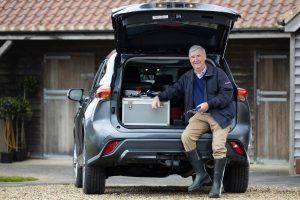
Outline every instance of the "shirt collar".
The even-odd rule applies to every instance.
[[[203,78],[203,77],[205,74],[207,70],[206,64],[204,68],[200,73],[196,73],[195,71],[196,76],[200,79]]]

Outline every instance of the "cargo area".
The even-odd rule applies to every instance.
[[[156,110],[151,108],[151,104],[152,98],[175,82],[186,72],[192,68],[188,59],[189,58],[133,58],[126,63],[124,67],[122,79],[121,100],[120,104],[121,106],[119,113],[123,113],[119,117],[119,121],[126,126],[137,126],[180,127],[184,126],[184,104],[183,99],[179,94],[169,101],[162,103],[161,107]]]
[[[125,126],[136,126],[145,128],[149,127],[150,128],[156,127],[163,128],[184,128],[186,125],[184,121],[184,99],[180,94],[176,94],[173,98],[166,102],[162,102],[161,107],[156,110],[152,109],[151,106],[152,98],[156,96],[159,92],[163,91],[178,80],[185,72],[189,71],[192,67],[187,57],[169,58],[164,57],[156,58],[143,58],[139,57],[129,59],[124,66],[122,74],[122,84],[120,92],[119,112],[119,121]],[[205,60],[214,66],[216,66],[216,62],[212,55]],[[233,99],[235,106],[237,102],[237,94],[236,87],[233,83],[234,90]],[[236,123],[236,117],[233,121],[232,127],[234,127]],[[229,76],[230,79],[233,78]]]

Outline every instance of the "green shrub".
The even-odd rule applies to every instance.
[[[1,97],[0,100],[0,118],[4,119],[8,118],[12,119],[16,117],[23,117],[27,119],[29,119],[31,116],[32,115],[31,108],[29,101],[23,98],[19,97]]]
[[[16,98],[12,97],[3,97],[1,98],[0,99],[0,118],[4,119],[8,118],[13,119],[17,113],[18,111],[18,105]]]

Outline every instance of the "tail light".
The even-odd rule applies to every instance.
[[[115,140],[111,141],[105,146],[105,147],[103,151],[102,155],[106,155],[111,153],[115,150],[119,143],[119,141]]]
[[[102,98],[108,100],[110,98],[111,90],[110,88],[103,88],[99,87],[96,92],[95,95],[96,98]]]
[[[247,90],[242,88],[238,88],[237,90],[237,94],[238,100],[242,101],[246,101],[248,95],[248,91]]]
[[[235,152],[240,155],[244,155],[244,151],[243,150],[239,145],[237,142],[233,141],[230,142],[230,143]]]

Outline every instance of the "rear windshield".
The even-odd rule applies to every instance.
[[[128,25],[126,31],[127,48],[129,49],[152,50],[156,48],[157,52],[160,49],[175,49],[181,47],[190,46],[190,44],[200,44],[206,48],[210,52],[218,52],[225,42],[224,37],[225,32],[223,26],[214,23],[194,22],[171,22],[160,23],[152,22],[154,23],[142,24],[138,24]]]

